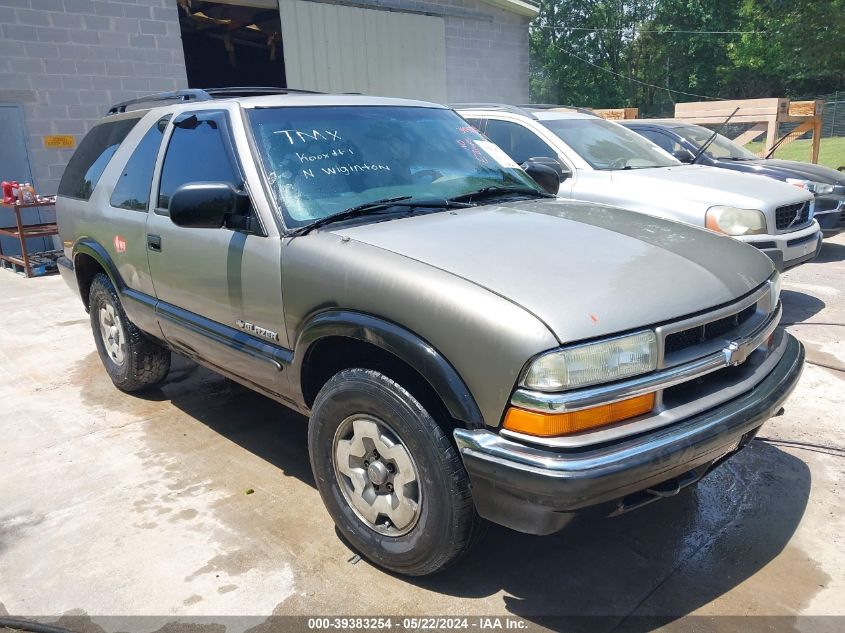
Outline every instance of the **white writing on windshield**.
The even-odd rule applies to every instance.
[[[291,145],[297,144],[297,138],[299,143],[307,143],[310,141],[316,141],[320,140],[327,141],[337,141],[341,139],[338,131],[323,130],[322,132],[318,130],[304,131],[287,129],[275,131],[274,134],[281,134],[285,135]]]

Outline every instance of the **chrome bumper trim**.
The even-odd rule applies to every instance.
[[[511,404],[517,407],[543,413],[562,413],[576,411],[604,404],[608,404],[648,393],[665,389],[705,375],[726,367],[741,363],[774,332],[781,318],[782,310],[779,304],[773,313],[756,329],[745,337],[734,341],[719,351],[690,362],[621,382],[575,391],[550,393],[521,389],[516,390],[511,399]]]
[[[787,333],[787,351],[776,368],[766,377],[758,388],[716,408],[654,432],[587,451],[563,452],[529,446],[503,437],[492,431],[484,429],[478,430],[458,429],[453,432],[461,455],[471,454],[482,455],[489,460],[496,460],[505,467],[532,470],[540,474],[561,474],[570,479],[577,473],[591,471],[599,475],[606,473],[608,468],[614,466],[622,467],[646,453],[659,465],[665,458],[667,448],[692,438],[712,434],[717,428],[724,432],[730,426],[733,433],[741,433],[767,419],[786,398],[797,383],[804,361],[803,346]]]

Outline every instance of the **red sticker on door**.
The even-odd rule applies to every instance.
[[[119,235],[114,236],[114,245],[116,253],[126,253],[126,239]]]

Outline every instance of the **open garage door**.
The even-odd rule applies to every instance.
[[[284,63],[282,53],[279,8],[276,0],[178,0],[180,28],[184,52],[188,83],[191,88],[258,86],[286,87]]]
[[[443,18],[412,13],[378,10],[300,0],[279,0],[287,84],[291,87],[330,92],[357,92],[374,95],[416,98],[442,102],[446,100],[445,25]]]

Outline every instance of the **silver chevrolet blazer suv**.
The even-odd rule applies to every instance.
[[[532,535],[557,532],[576,515],[614,516],[679,493],[747,445],[767,419],[778,412],[800,376],[804,355],[801,343],[780,328],[779,277],[769,258],[751,246],[703,229],[602,204],[558,199],[559,173],[540,163],[521,168],[451,109],[420,101],[266,89],[183,90],[118,104],[84,136],[66,169],[59,188],[58,221],[64,251],[59,270],[87,309],[98,354],[115,387],[130,393],[166,382],[173,351],[308,416],[308,452],[318,492],[342,536],[372,563],[408,576],[434,573],[454,562],[480,539],[489,521]]]

